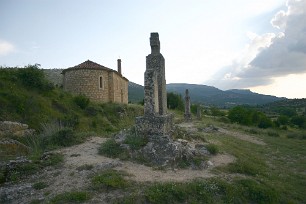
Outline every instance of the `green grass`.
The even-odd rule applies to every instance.
[[[6,168],[1,170],[0,173],[0,183],[5,183],[3,182],[10,181],[17,182],[26,177],[35,173],[36,173],[45,167],[49,166],[53,166],[61,164],[63,161],[63,155],[58,153],[54,154],[51,154],[47,157],[43,159],[37,158],[36,157],[30,158],[31,162],[18,165],[17,165],[12,169],[10,169],[10,170]]]
[[[129,147],[133,150],[138,150],[143,147],[148,143],[148,139],[145,137],[140,135],[136,135],[135,130],[133,127],[129,132],[129,133],[124,141],[124,143],[129,145]]]
[[[219,151],[219,149],[217,145],[213,144],[209,144],[205,146],[210,153],[214,155],[216,155]]]
[[[207,179],[205,180],[195,180],[191,182],[183,183],[172,183],[174,182],[158,183],[154,184],[146,188],[144,195],[150,203],[161,203],[159,204],[168,203],[254,203],[279,203],[279,198],[278,200],[279,195],[277,191],[273,190],[268,184],[264,183],[258,183],[250,179],[245,179],[235,180],[231,183],[220,179]]]
[[[112,138],[106,141],[107,142],[102,143],[98,150],[98,152],[101,156],[102,155],[113,158],[118,157],[122,154],[124,153],[124,151],[120,146],[120,144],[116,143],[116,141]]]
[[[36,190],[40,190],[45,188],[49,186],[44,182],[37,182],[35,183],[34,183],[32,187]]]
[[[49,201],[51,202],[49,203],[56,204],[73,203],[82,203],[87,201],[91,199],[91,195],[87,192],[79,191],[75,191],[71,192],[65,192],[57,195]]]
[[[128,186],[128,180],[127,182],[124,178],[125,173],[113,170],[108,170],[101,172],[94,176],[91,181],[92,183],[92,187],[97,190],[100,189],[120,189],[124,188]]]

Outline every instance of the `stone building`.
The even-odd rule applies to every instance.
[[[128,79],[122,76],[121,67],[121,60],[119,59],[117,60],[118,66],[118,70],[116,71],[96,63],[88,60],[78,65],[66,69],[62,71],[63,77],[63,86],[64,90],[76,95],[84,95],[92,101],[97,102],[112,102],[128,104]]]

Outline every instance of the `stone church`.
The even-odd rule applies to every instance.
[[[62,71],[63,77],[63,86],[64,90],[76,95],[84,95],[92,101],[97,102],[111,102],[127,104],[128,102],[128,79],[122,76],[121,67],[121,61],[119,58],[117,61],[117,71],[103,66],[97,63],[88,60],[78,65],[66,69]]]

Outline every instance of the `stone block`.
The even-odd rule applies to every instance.
[[[155,115],[150,116],[136,117],[136,120],[135,125],[137,134],[147,136],[152,138],[157,135],[161,136],[160,137],[168,135],[171,135],[171,131],[173,130],[173,117],[172,113],[167,115],[161,115],[163,116],[158,115],[154,116]]]

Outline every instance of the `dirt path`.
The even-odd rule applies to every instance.
[[[115,159],[105,157],[98,154],[98,147],[107,140],[106,138],[92,137],[82,144],[81,144],[59,150],[57,151],[64,155],[64,163],[59,167],[47,167],[42,171],[29,177],[19,183],[7,183],[0,187],[0,192],[1,200],[5,200],[9,203],[30,203],[34,200],[38,200],[43,202],[52,198],[56,195],[64,192],[77,191],[83,191],[91,187],[91,176],[96,173],[102,170],[109,169],[123,170],[130,175],[126,178],[132,180],[139,182],[165,182],[169,181],[182,182],[188,181],[197,178],[208,178],[218,176],[211,171],[215,167],[229,164],[236,160],[233,156],[226,154],[220,154],[210,158],[212,165],[204,170],[192,170],[188,169],[184,170],[155,170],[151,167],[149,167],[128,161],[122,161]],[[93,203],[108,203],[108,201],[117,197],[116,193],[106,193],[98,193],[92,200]],[[36,190],[33,186],[37,182],[42,182],[46,184],[46,187],[40,190]],[[87,166],[91,168],[83,168]]]
[[[241,132],[230,131],[226,129],[217,127],[219,128],[216,128],[216,132],[219,132],[229,136],[234,137],[241,140],[249,142],[260,145],[267,145],[263,141],[258,138],[256,138],[252,136],[245,134],[239,133]],[[187,129],[191,132],[196,132],[198,131],[194,124],[195,123],[182,123],[177,126]],[[210,129],[209,127],[208,129]]]
[[[219,128],[218,131],[229,136],[231,136],[237,138],[241,140],[247,141],[255,144],[262,145],[266,145],[266,143],[265,143],[261,140],[257,138],[255,138],[249,135],[231,131],[221,128]]]
[[[127,161],[121,161],[113,159],[98,155],[98,151],[97,150],[100,145],[101,144],[106,141],[106,138],[92,137],[91,139],[84,143],[77,146],[70,147],[62,150],[61,152],[65,155],[65,168],[75,169],[85,164],[92,165],[96,165],[113,167],[117,170],[122,170],[126,172],[130,175],[129,179],[134,180],[139,182],[154,181],[185,181],[190,180],[201,177],[202,178],[206,178],[216,176],[209,171],[216,166],[226,165],[234,161],[235,157],[225,154],[219,155],[211,157],[210,160],[213,164],[212,166],[207,169],[203,170],[188,170],[190,169],[182,170],[155,170],[151,167],[146,166],[139,164]]]

